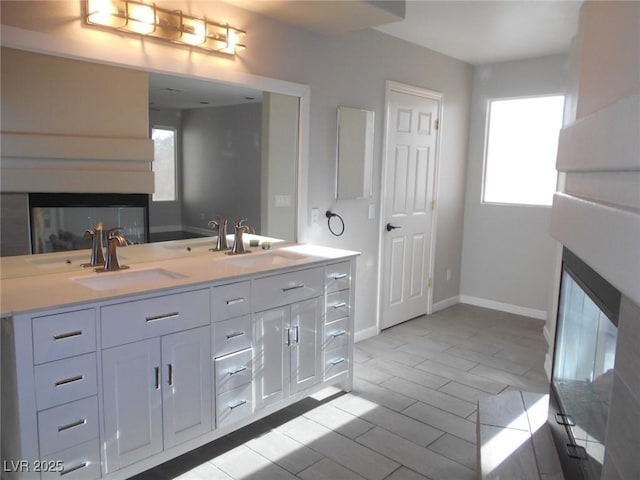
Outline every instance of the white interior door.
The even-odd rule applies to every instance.
[[[435,202],[434,196],[437,149],[438,114],[440,109],[440,98],[436,95],[423,96],[418,92],[398,90],[388,87],[387,100],[387,135],[383,190],[382,242],[383,254],[381,309],[381,328],[386,328],[426,313],[430,300],[431,281],[432,237]]]

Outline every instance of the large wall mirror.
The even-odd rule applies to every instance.
[[[297,188],[299,120],[300,102],[298,97],[241,86],[164,74],[149,73],[149,127],[156,131],[168,130],[175,133],[176,167],[175,180],[165,173],[156,172],[168,181],[175,181],[176,189],[173,199],[166,200],[156,199],[150,203],[150,224],[151,238],[168,239],[178,226],[187,236],[192,234],[201,235],[210,233],[207,223],[218,215],[227,219],[230,226],[235,219],[246,218],[259,234],[291,241],[296,239]]]

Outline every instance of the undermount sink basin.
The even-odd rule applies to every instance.
[[[100,291],[125,288],[153,283],[165,283],[186,277],[185,275],[160,268],[140,270],[127,270],[111,272],[104,272],[89,276],[77,277],[72,280],[95,291]]]
[[[218,261],[246,268],[254,268],[276,266],[290,263],[307,258],[305,255],[284,251],[279,251],[275,251],[259,252],[234,255],[229,255]]]

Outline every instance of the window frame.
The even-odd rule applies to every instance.
[[[484,143],[482,163],[482,173],[480,197],[480,202],[482,205],[501,206],[510,206],[540,208],[551,208],[552,203],[547,204],[537,203],[523,203],[515,201],[491,201],[485,200],[486,195],[489,146],[492,106],[493,102],[497,102],[515,100],[521,100],[558,97],[562,98],[562,109],[560,125],[560,130],[564,126],[564,122],[566,105],[566,92],[549,93],[528,95],[521,95],[505,97],[495,97],[487,99],[484,129]],[[555,168],[555,160],[554,163],[554,170],[556,174],[555,178],[556,192],[557,190],[559,172]],[[554,161],[557,156],[557,148],[556,155]]]
[[[178,141],[179,143],[178,137],[179,131],[178,127],[164,124],[152,124],[150,130],[150,137],[153,142],[153,130],[166,130],[174,132],[174,150],[173,154],[174,184],[174,196],[173,200],[154,200],[155,191],[151,196],[151,201],[156,204],[162,204],[179,203],[181,193],[179,187],[180,183],[179,179],[178,162],[178,148],[179,150]],[[153,169],[153,163],[152,165],[152,171],[154,174],[154,191],[155,189],[156,173]],[[155,160],[155,142],[154,144],[154,162]]]

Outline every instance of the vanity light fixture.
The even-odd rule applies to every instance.
[[[240,38],[247,33],[229,25],[187,15],[179,10],[169,10],[135,0],[85,0],[85,18],[87,25],[104,27],[197,48],[206,51],[235,55],[238,50],[242,50],[247,47],[240,42]]]

